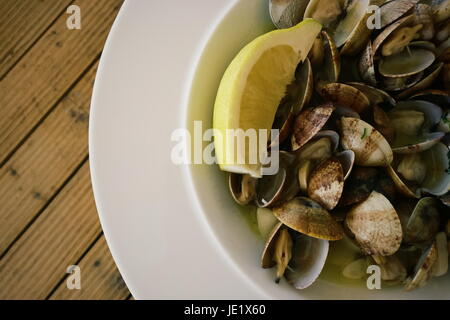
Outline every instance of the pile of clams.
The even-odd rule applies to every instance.
[[[280,168],[277,174],[257,179],[247,175],[229,174],[229,187],[236,202],[244,206],[256,206],[258,227],[265,242],[260,262],[263,268],[274,268],[276,282],[284,278],[297,289],[305,289],[314,283],[323,270],[334,243],[343,241],[356,258],[339,266],[343,278],[364,279],[368,265],[377,264],[384,284],[404,286],[407,291],[422,287],[432,278],[444,276],[448,271],[450,226],[450,0],[270,0],[270,14],[276,28],[288,28],[307,18],[313,18],[325,25],[307,59],[298,66],[294,80],[288,87],[279,107],[273,127],[280,130],[277,143],[271,142],[267,148],[277,147],[280,151]],[[372,21],[375,12],[367,10],[374,5],[380,6],[378,21]],[[368,28],[371,22],[378,23],[378,28]]]

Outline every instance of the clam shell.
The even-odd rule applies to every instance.
[[[335,152],[338,147],[339,143],[339,136],[336,132],[332,131],[321,131],[309,142],[304,146],[296,152],[297,161],[311,160],[315,163],[318,163],[328,158]]]
[[[231,194],[233,198],[238,204],[243,205],[247,205],[251,202],[256,198],[256,191],[257,179],[252,177],[249,175],[245,175],[230,173],[229,176],[229,187]]]
[[[360,114],[364,112],[370,105],[370,103],[368,99],[361,91],[354,87],[341,83],[331,83],[326,85],[321,88],[321,94],[325,100],[333,102],[335,105],[344,106],[352,109],[356,112]]]
[[[413,210],[404,230],[404,241],[407,243],[429,243],[434,240],[435,237],[439,230],[440,222],[440,214],[438,210],[438,203],[435,198],[427,197],[419,200]]]
[[[343,238],[344,234],[342,228],[327,211],[311,199],[301,197],[297,197],[288,202],[285,203],[278,207],[274,208],[274,214],[283,224],[296,231],[312,237],[327,240],[339,240]]]
[[[299,167],[298,174],[300,189],[303,193],[307,193],[308,187],[308,183],[310,175],[314,168],[313,163],[311,160],[306,160],[301,163]]]
[[[299,114],[305,106],[307,106],[312,96],[314,89],[314,81],[313,72],[310,60],[307,57],[302,65],[298,70],[296,74],[296,85],[297,83],[296,92],[294,99],[295,103],[293,105],[292,110],[295,116]]]
[[[319,66],[316,75],[316,84],[318,90],[324,83],[337,82],[339,78],[341,69],[340,55],[335,43],[332,37],[326,31],[322,31],[323,40],[324,46],[324,58],[323,65]]]
[[[341,50],[341,55],[353,56],[359,53],[364,47],[369,40],[373,30],[368,28],[368,22],[371,17],[373,17],[374,13],[368,10],[366,9],[364,16],[362,16],[357,24],[346,40],[344,45]],[[375,1],[370,1],[370,5],[379,5],[385,0],[379,0]]]
[[[268,237],[273,229],[279,222],[275,217],[272,212],[272,210],[265,208],[257,208],[256,215],[257,219],[258,229],[263,239],[267,240]]]
[[[449,257],[448,246],[447,236],[445,232],[441,232],[436,235],[437,260],[433,268],[433,276],[438,277],[442,276],[447,274],[448,270]]]
[[[424,251],[421,257],[415,267],[414,273],[413,277],[408,280],[405,286],[405,290],[409,291],[413,290],[417,288],[423,287],[432,276],[432,269],[437,260],[437,253],[436,244],[434,243]]]
[[[435,196],[441,196],[447,193],[450,189],[450,173],[449,148],[442,143],[438,143],[427,151],[424,155],[427,165],[427,175],[425,180],[422,184],[422,191],[431,194]]]
[[[436,58],[433,52],[424,49],[416,48],[412,48],[410,51],[406,50],[399,53],[391,56],[385,57],[380,61],[379,68],[379,72],[385,77],[391,78],[406,77],[415,75],[423,71],[432,65]]]
[[[435,0],[432,7],[433,11],[434,18],[436,23],[439,23],[446,20],[450,18],[450,2],[447,0]]]
[[[287,170],[281,167],[280,168],[276,175],[267,176],[263,176],[258,183],[256,203],[260,208],[270,207],[279,201],[283,192],[283,188],[285,187],[287,179]]]
[[[387,166],[387,171],[398,190],[400,192],[405,196],[411,198],[420,198],[420,190],[419,190],[415,187],[406,184],[400,177],[394,169],[390,166]]]
[[[272,148],[276,147],[283,143],[289,136],[292,129],[295,118],[294,113],[293,113],[289,102],[285,102],[284,104],[280,106],[275,117],[274,122],[272,128],[280,130],[277,137],[271,137],[271,139],[269,147]]]
[[[339,16],[342,14],[342,9],[341,1],[337,0],[310,0],[305,12],[304,15],[305,18],[310,18],[314,19],[318,21],[325,26],[329,26],[337,21]]]
[[[351,173],[355,162],[355,153],[351,150],[346,150],[339,153],[335,156],[339,161],[341,164],[343,170],[344,180],[344,181],[347,180]]]
[[[272,21],[278,29],[290,28],[296,25],[302,21],[306,8],[310,0],[270,0],[269,5],[269,10]]]
[[[375,255],[371,258],[378,264],[381,270],[381,278],[386,284],[393,285],[400,284],[406,279],[407,275],[407,271],[402,261],[398,257],[394,256],[379,256]]]
[[[318,203],[328,210],[334,209],[340,200],[344,186],[344,177],[342,165],[338,159],[334,158],[330,158],[322,163],[314,169],[310,176],[308,183],[308,194],[310,198]]]
[[[292,145],[292,150],[295,151],[299,149],[303,146],[317,134],[324,126],[328,120],[335,109],[335,108],[331,103],[314,108],[303,110],[296,119],[294,127],[294,132],[291,139]]]
[[[403,27],[408,26],[414,23],[414,15],[410,15],[405,17],[404,17],[384,29],[375,39],[372,46],[373,52],[373,56],[377,55],[378,50],[385,41],[390,37],[392,33],[398,29]]]
[[[392,150],[389,144],[383,136],[368,123],[359,119],[342,117],[341,122],[341,145],[346,150],[352,150],[355,154],[355,164],[363,166],[387,166],[392,162],[393,158]]]
[[[317,279],[321,273],[325,265],[329,250],[329,242],[325,240],[313,238],[296,232],[293,236],[293,243],[294,241],[292,258],[286,271],[285,276],[288,282],[293,285],[297,289],[305,289],[313,284]]]
[[[417,92],[427,89],[431,86],[432,86],[438,77],[441,71],[444,64],[443,63],[439,63],[434,66],[430,67],[430,71],[428,75],[423,79],[412,87],[400,93],[398,96],[399,99],[404,99],[412,95]]]
[[[380,7],[381,13],[380,11],[381,17],[381,29],[383,29],[387,26],[403,16],[412,10],[417,2],[420,2],[417,0],[397,0],[395,1],[390,1],[386,3]]]
[[[394,78],[382,77],[383,84],[383,88],[388,91],[398,91],[407,89],[412,87],[418,83],[419,83],[422,78],[423,78],[424,72],[420,72],[420,73],[411,76],[401,77]]]
[[[371,105],[373,106],[382,104],[386,104],[393,107],[397,103],[394,98],[393,98],[386,92],[380,89],[367,85],[363,83],[353,82],[349,82],[348,85],[350,85],[356,88],[362,92],[369,100]]]
[[[348,214],[346,220],[346,224],[355,236],[356,240],[364,251],[368,254],[374,255],[389,256],[394,254],[400,247],[402,239],[402,230],[399,218],[394,208],[387,198],[374,190],[367,200],[360,204],[355,206]]]
[[[431,90],[420,91],[422,92],[417,93],[410,97],[410,99],[419,100],[429,102],[447,109],[450,108],[450,96],[447,92],[439,90],[429,89]]]
[[[361,78],[366,82],[372,86],[376,86],[377,84],[376,72],[374,62],[374,54],[373,50],[372,43],[369,41],[366,47],[362,53],[359,62],[358,66]]]
[[[261,258],[261,266],[266,269],[274,267],[276,264],[273,258],[274,248],[275,243],[279,232],[281,228],[284,225],[281,223],[277,223],[267,237],[267,239],[264,246],[263,251]]]

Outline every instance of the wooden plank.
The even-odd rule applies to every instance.
[[[54,24],[7,75],[0,83],[0,165],[14,151],[16,147],[39,122],[43,117],[81,75],[86,68],[99,56],[110,28],[123,0],[78,0],[73,2],[81,8],[81,30],[69,30],[66,25],[67,15],[62,15]]]
[[[69,290],[65,278],[58,288],[50,298],[56,300],[83,300],[96,299],[119,300],[127,299],[130,294],[112,258],[103,235],[78,265],[81,272],[81,290]]]
[[[88,154],[88,122],[90,101],[93,83],[97,67],[97,63],[62,101],[57,107],[4,166],[0,171],[0,256],[16,237],[46,204]]]
[[[82,255],[91,243],[97,238],[101,231],[93,198],[90,182],[89,167],[87,161],[76,175],[50,205],[6,254],[0,262],[0,299],[44,299],[65,275],[67,267],[75,263]]]
[[[0,80],[4,77],[5,73],[13,67],[22,56],[45,31],[58,16],[68,7],[72,0],[43,0],[39,1],[35,0],[0,0],[0,73]]]

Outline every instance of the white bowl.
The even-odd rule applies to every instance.
[[[205,128],[211,125],[214,100],[221,77],[229,62],[246,43],[272,28],[268,14],[266,0],[192,0],[188,1],[125,1],[106,44],[97,75],[92,102],[90,121],[90,160],[94,194],[102,226],[112,254],[129,289],[136,299],[259,299],[263,298],[286,299],[334,299],[449,298],[450,278],[433,280],[426,288],[411,293],[387,289],[375,291],[343,287],[319,281],[306,291],[296,291],[285,283],[274,284],[272,271],[260,269],[258,262],[263,242],[250,228],[229,195],[224,174],[215,166],[176,166],[169,160],[172,149],[171,132],[181,127],[191,127],[193,120],[203,120]]]
[[[282,299],[296,299],[300,298],[317,299],[343,299],[347,298],[362,299],[429,299],[450,299],[450,276],[433,279],[425,288],[408,293],[399,288],[383,288],[379,290],[370,290],[366,288],[350,287],[329,283],[319,280],[311,287],[302,291],[295,290],[285,283],[277,286],[274,282],[274,270],[261,270],[259,263],[263,242],[251,229],[242,215],[246,215],[230,197],[225,176],[216,166],[193,166],[189,169],[191,178],[195,187],[195,192],[201,204],[203,214],[214,234],[227,253],[229,257],[252,281],[263,289],[270,296]],[[243,46],[259,35],[273,29],[268,12],[267,1],[257,0],[240,0],[235,5],[219,23],[215,31],[209,40],[197,69],[192,88],[186,125],[192,131],[193,121],[202,121],[205,128],[210,128],[216,91],[224,71],[230,62]]]

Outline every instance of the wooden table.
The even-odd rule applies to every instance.
[[[116,267],[107,247],[98,218],[91,188],[88,158],[88,133],[90,100],[97,67],[106,38],[123,0],[0,0],[0,299],[129,299],[131,296]],[[81,289],[68,289],[67,278],[73,276],[65,272],[70,265],[78,265],[80,269]],[[78,5],[81,15],[81,29],[69,29],[67,23],[73,12],[66,12],[69,5]]]

